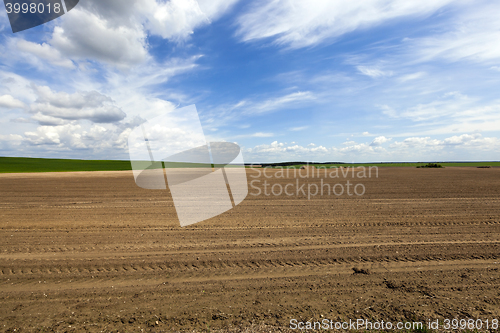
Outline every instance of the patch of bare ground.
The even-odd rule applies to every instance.
[[[136,187],[131,172],[0,175],[0,332],[35,332],[288,332],[291,318],[303,321],[364,319],[391,321],[421,321],[450,318],[500,319],[500,199],[500,168],[447,168],[442,169],[380,168],[378,177],[358,178],[353,176],[300,178],[300,182],[310,184],[362,183],[366,189],[364,196],[319,194],[307,201],[307,195],[257,195],[254,187],[245,201],[232,210],[204,222],[180,228],[169,191],[144,190]],[[249,170],[249,180],[262,189],[263,180],[284,186],[297,180],[290,175],[286,178],[257,178],[257,171]]]

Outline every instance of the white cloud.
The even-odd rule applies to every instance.
[[[110,158],[115,157],[123,158],[127,144],[127,139],[131,129],[139,124],[142,120],[136,119],[131,121],[118,124],[81,124],[73,122],[55,126],[39,126],[33,131],[27,131],[21,136],[11,139],[14,142],[22,142],[24,150],[37,153],[41,150],[44,152],[50,151],[58,154],[61,153],[84,149],[88,151],[86,155],[100,154],[104,157]],[[34,150],[29,150],[30,145],[35,147]]]
[[[200,116],[205,124],[211,124],[217,122],[217,126],[221,126],[239,120],[243,117],[254,116],[261,116],[264,114],[279,111],[285,109],[294,109],[302,107],[309,102],[317,100],[316,95],[309,91],[299,91],[292,93],[265,98],[263,97],[254,97],[251,99],[245,99],[233,104],[229,104],[221,105],[211,109],[207,110],[202,114]],[[308,127],[296,127],[289,130],[293,131],[299,131]]]
[[[474,149],[486,150],[497,151],[500,146],[500,139],[493,137],[484,137],[478,133],[473,134],[463,134],[459,136],[454,136],[447,138],[443,140],[443,144],[447,146],[455,146],[470,147],[474,147]]]
[[[124,119],[126,115],[121,109],[114,105],[112,99],[95,91],[85,92],[77,92],[70,94],[63,92],[54,93],[48,86],[38,86],[34,85],[33,88],[38,97],[35,103],[30,106],[30,112],[36,115],[32,118],[43,124],[47,125],[51,124],[56,125],[64,124],[64,120],[89,120],[96,123],[105,123],[116,122]]]
[[[6,11],[2,11],[4,10],[0,11],[0,32],[1,32],[8,29],[9,30],[11,30],[10,25]]]
[[[240,135],[232,136],[232,138],[262,138],[271,137],[275,136],[274,133],[258,132],[250,134],[244,134]]]
[[[355,144],[350,144],[346,147],[338,148],[334,147],[332,150],[336,153],[342,154],[342,155],[346,154],[350,154],[354,153],[359,154],[373,154],[376,152],[375,148],[365,143],[353,143]]]
[[[14,98],[13,96],[9,95],[3,95],[1,96],[0,97],[0,107],[5,108],[13,109],[17,109],[24,108],[24,103]]]
[[[338,154],[342,156],[347,156],[351,155],[358,157],[366,155],[371,156],[374,154],[379,154],[382,152],[386,152],[384,148],[380,147],[380,145],[375,145],[364,143],[358,143],[352,140],[349,139],[341,144],[346,147],[332,147],[330,151],[334,154]],[[360,156],[353,155],[354,154],[358,154]],[[378,140],[383,141],[383,138]],[[383,137],[378,137],[381,138]]]
[[[81,141],[81,126],[79,125],[68,124],[61,126],[39,126],[35,132],[25,132],[25,141],[32,145],[55,145],[61,148],[66,147],[73,149],[83,149],[88,147]]]
[[[405,119],[411,120],[413,124],[411,127],[407,127],[407,131],[398,134],[398,136],[415,136],[442,135],[448,133],[463,132],[496,132],[500,127],[500,100],[486,101],[482,101],[479,97],[464,95],[458,92],[450,92],[431,102],[419,104],[399,110],[389,105],[377,105],[383,114],[398,120]]]
[[[75,67],[73,63],[70,59],[64,58],[58,50],[46,43],[39,44],[20,39],[16,44],[18,51],[25,52],[31,54],[48,61],[52,64],[58,66],[69,68],[71,69]]]
[[[417,72],[405,75],[402,75],[399,79],[400,82],[405,82],[415,80],[424,77],[426,74],[426,72],[420,71],[421,72]]]
[[[12,72],[7,72],[0,70],[0,95],[9,95],[18,100],[24,101],[27,103],[36,99],[36,96],[32,90],[33,89],[29,89],[31,82],[27,79],[19,75]]]
[[[429,137],[411,137],[407,138],[400,142],[398,140],[389,146],[392,149],[424,149],[422,148],[429,149],[442,149],[442,141],[436,139],[432,139]]]
[[[173,58],[163,64],[153,63],[140,64],[123,71],[104,68],[105,82],[94,77],[95,71],[73,71],[69,79],[54,76],[52,80],[61,79],[64,84],[45,83],[45,85],[36,85],[31,81],[16,74],[0,71],[0,95],[11,95],[14,99],[25,101],[24,114],[0,113],[0,122],[9,124],[13,133],[30,133],[26,138],[26,148],[18,147],[11,149],[12,145],[5,143],[0,146],[4,154],[13,151],[26,156],[41,156],[81,157],[80,153],[72,151],[73,147],[77,150],[85,146],[89,151],[85,153],[86,158],[128,158],[127,149],[128,134],[133,124],[138,125],[146,119],[171,111],[176,107],[175,103],[164,100],[165,93],[158,94],[157,84],[164,84],[173,76],[189,71],[196,67],[195,62],[199,55],[184,59]],[[107,129],[96,143],[96,129],[90,130],[91,122],[101,124]],[[80,128],[72,127],[81,137],[68,139],[63,130],[69,126],[80,126]],[[60,70],[59,75],[68,77],[68,73],[65,68]],[[44,129],[32,129],[37,122]],[[58,127],[56,132],[46,129],[46,127]],[[57,143],[56,137],[63,143]],[[38,78],[35,82],[41,82]],[[105,94],[98,91],[106,91]]]
[[[451,61],[468,60],[468,61],[492,63],[496,64],[500,58],[500,45],[497,40],[500,40],[500,23],[498,20],[498,13],[500,10],[500,3],[496,2],[486,2],[484,1],[479,4],[474,2],[457,16],[452,22],[446,22],[446,32],[439,34],[408,41],[411,48],[411,52],[418,56],[419,61],[426,61],[437,58],[444,59]]]
[[[390,71],[383,71],[380,69],[376,67],[358,66],[357,67],[358,71],[367,76],[374,78],[386,76],[391,76],[394,74]]]
[[[44,114],[40,112],[37,113],[31,117],[31,119],[36,121],[37,122],[41,125],[46,126],[54,126],[63,125],[69,123],[69,121],[60,118],[47,115]]]
[[[63,17],[61,25],[55,27],[49,43],[55,49],[50,49],[44,44],[36,46],[30,45],[30,52],[49,60],[59,57],[58,51],[62,56],[75,60],[95,60],[125,68],[147,61],[149,57],[147,39],[148,34],[160,36],[165,39],[180,41],[186,40],[196,28],[209,24],[227,12],[238,0],[216,0],[212,1],[200,0],[173,0],[167,1],[145,0],[91,0],[82,3]],[[69,61],[64,64],[69,66]]]
[[[92,59],[120,66],[128,66],[142,62],[147,59],[148,54],[146,42],[146,34],[142,28],[138,25],[127,26],[125,25],[115,26],[110,22],[94,13],[76,8],[68,13],[62,22],[61,26],[55,27],[50,43],[54,47],[65,56],[74,59]]]
[[[275,141],[270,144],[266,144],[258,145],[253,148],[246,149],[247,152],[251,154],[260,154],[264,153],[268,154],[271,153],[276,154],[287,153],[293,156],[301,156],[296,154],[317,153],[315,152],[324,153],[328,152],[328,149],[322,146],[315,146],[304,147],[296,144],[292,146],[276,141]]]
[[[167,39],[184,39],[190,35],[197,26],[208,24],[210,21],[207,15],[201,9],[197,1],[193,0],[172,0],[164,3],[158,3],[155,1],[146,1],[144,9],[150,17],[146,24],[148,30],[155,34]]]
[[[484,137],[478,133],[473,134],[463,134],[459,136],[454,136],[446,138],[442,140],[434,139],[430,137],[412,137],[405,139],[402,141],[396,141],[388,147],[395,150],[400,150],[425,151],[447,150],[451,149],[468,148],[475,150],[477,149],[487,151],[497,151],[500,146],[500,140],[495,137]]]
[[[202,1],[190,0],[171,0],[163,3],[149,0],[143,2],[138,6],[138,10],[142,11],[147,20],[145,25],[152,34],[159,35],[166,39],[183,40],[193,33],[194,29],[210,23],[221,16],[239,0],[231,0],[227,1],[219,0],[206,0]]]
[[[387,138],[384,136],[379,136],[375,138],[370,145],[371,146],[380,146],[384,143],[388,142],[392,140],[392,138]]]
[[[277,1],[262,0],[253,4],[247,13],[240,16],[237,21],[239,26],[237,34],[243,41],[250,41],[255,39],[272,38],[276,44],[294,48],[306,47],[320,43],[358,29],[365,29],[398,18],[412,16],[426,16],[452,2],[452,0],[423,0],[419,1],[391,0],[340,1],[322,0],[305,1],[299,0]]]
[[[310,144],[305,147],[294,143],[290,144],[274,141],[269,144],[263,144],[250,148],[244,149],[246,161],[258,162],[297,161],[343,161],[347,162],[406,161],[468,160],[472,159],[483,160],[495,160],[500,147],[500,139],[496,137],[484,137],[478,133],[457,135],[439,139],[430,136],[420,137],[410,137],[392,143],[386,147],[379,145],[392,140],[382,135],[373,141],[381,144],[358,143],[354,141],[345,141],[342,146],[336,146],[329,148]]]
[[[428,103],[422,103],[399,112],[387,105],[383,105],[379,106],[383,113],[391,117],[398,118],[408,118],[417,121],[427,121],[432,119],[451,115],[456,116],[459,114],[463,114],[463,112],[470,108],[473,102],[476,102],[477,99],[471,98],[458,92],[449,92],[451,93],[444,94],[442,98]]]
[[[288,130],[292,131],[302,131],[310,127],[308,126],[302,126],[298,127],[293,127]]]
[[[13,142],[20,143],[23,139],[24,138],[20,135],[15,135],[11,134],[7,135],[0,134],[0,142]]]
[[[210,20],[215,20],[219,18],[230,10],[239,0],[198,0],[198,4],[200,8]]]
[[[249,101],[243,101],[238,103],[239,107],[244,107],[246,113],[255,114],[269,112],[277,110],[283,108],[292,106],[295,107],[301,102],[315,100],[316,98],[312,92],[308,91],[301,91],[297,92],[278,97],[272,98],[262,101],[251,102]]]
[[[272,133],[268,133],[258,132],[253,134],[250,136],[255,137],[261,137],[259,138],[266,137],[271,137],[275,135]]]

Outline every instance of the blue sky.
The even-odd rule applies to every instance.
[[[364,162],[389,161],[500,160],[500,22],[497,18],[500,4],[494,1],[402,0],[337,1],[331,0],[299,1],[177,0],[81,0],[79,5],[69,13],[45,25],[15,34],[10,29],[5,11],[0,11],[0,155],[97,159],[105,158],[128,159],[127,138],[133,128],[153,116],[195,103],[207,139],[237,142],[242,148],[245,162],[288,161],[292,160]]]

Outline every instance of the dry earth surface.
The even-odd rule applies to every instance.
[[[372,320],[403,321],[454,318],[500,319],[500,199],[500,168],[447,168],[443,169],[379,168],[378,177],[360,179],[356,177],[324,178],[323,183],[363,183],[367,189],[364,195],[318,195],[308,200],[305,195],[255,196],[256,189],[252,187],[246,200],[232,210],[203,222],[181,229],[169,191],[138,189],[130,172],[53,173],[47,174],[0,174],[0,332],[54,331],[59,332],[174,332],[211,331],[236,332],[287,331],[291,318],[306,321],[329,319],[334,321],[364,318]],[[263,190],[264,179],[271,184],[296,184],[292,174],[288,178],[260,177],[255,170],[248,170],[249,182]],[[321,178],[298,178],[301,184],[320,184]]]

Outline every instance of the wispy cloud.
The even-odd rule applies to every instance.
[[[309,126],[302,126],[298,127],[293,127],[288,130],[292,131],[301,131],[305,130],[309,128]]]
[[[429,121],[429,120],[446,116],[456,116],[465,113],[477,99],[471,98],[458,92],[451,92],[445,94],[441,99],[433,101],[429,103],[424,103],[416,105],[399,112],[387,105],[379,106],[385,115],[392,117],[408,118],[415,121]]]
[[[279,45],[292,48],[298,48],[316,45],[357,29],[365,29],[397,18],[413,16],[423,16],[428,15],[453,2],[452,0],[426,0],[416,1],[394,0],[385,1],[379,0],[366,0],[361,2],[353,1],[342,2],[326,0],[317,0],[305,2],[300,0],[275,1],[259,1],[251,6],[249,10],[237,19],[238,27],[237,35],[244,41],[269,38]]]
[[[419,79],[425,76],[426,74],[426,72],[420,71],[421,72],[417,72],[400,76],[398,79],[401,82],[405,82]]]
[[[390,71],[384,71],[376,67],[358,66],[357,67],[358,71],[363,74],[370,77],[374,78],[386,76],[392,76],[394,72]]]
[[[479,3],[469,7],[463,11],[451,22],[446,22],[446,27],[445,32],[435,35],[409,40],[408,44],[411,53],[415,55],[417,60],[421,62],[436,59],[442,59],[455,62],[462,60],[474,62],[496,64],[500,58],[500,45],[497,40],[500,40],[500,23],[497,18],[497,14],[500,10],[500,3],[496,2],[491,2],[479,1]]]
[[[276,135],[273,133],[257,132],[255,133],[247,134],[243,134],[230,137],[234,139],[245,138],[263,138],[272,137]]]
[[[262,116],[266,114],[279,111],[288,108],[299,108],[307,103],[315,101],[317,98],[311,91],[300,91],[293,93],[264,98],[255,97],[252,99],[248,99],[242,100],[234,104],[230,104],[220,105],[208,111],[201,115],[204,121],[209,124],[217,122],[220,126],[229,122],[233,122],[241,118],[245,117]]]
[[[282,96],[270,98],[262,101],[243,101],[238,103],[236,107],[239,108],[244,108],[244,112],[250,114],[258,114],[275,111],[287,107],[295,107],[299,106],[301,102],[316,100],[316,96],[312,92],[308,91],[300,91]]]

